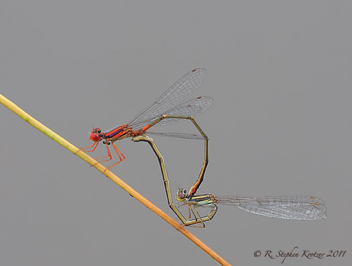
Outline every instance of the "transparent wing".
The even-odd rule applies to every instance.
[[[206,69],[199,68],[191,71],[185,75],[180,79],[163,94],[153,103],[149,106],[136,115],[128,124],[131,127],[137,130],[148,124],[155,119],[165,114],[167,111],[180,104],[185,100],[201,85],[204,80],[206,76]]]
[[[245,211],[252,213],[269,217],[293,220],[317,220],[326,218],[326,208],[323,201],[318,198],[309,196],[279,196],[257,197],[237,197],[226,196],[222,197],[216,197],[218,204],[229,205],[233,205]]]
[[[160,136],[167,137],[171,137],[187,139],[204,140],[204,138],[200,135],[196,134],[182,133],[169,133],[153,132],[149,132],[148,130],[147,134],[150,135]]]
[[[135,129],[140,129],[149,124],[156,119],[163,115],[174,116],[191,116],[193,117],[205,111],[210,108],[214,101],[213,98],[206,96],[199,96],[201,97],[194,98],[187,101],[183,102],[179,105],[169,109],[164,112],[156,117],[152,117],[146,120],[135,123],[132,127]],[[178,122],[182,121],[182,119],[172,118],[168,119],[168,118],[159,122],[155,126],[167,125]]]

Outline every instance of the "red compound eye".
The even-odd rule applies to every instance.
[[[99,141],[99,135],[95,134],[91,134],[90,137],[90,141],[91,139],[94,143],[95,142]]]

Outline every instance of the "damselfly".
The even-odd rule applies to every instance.
[[[90,146],[79,148],[85,152],[93,152],[97,147],[101,139],[106,146],[108,155],[96,158],[101,163],[112,160],[112,156],[108,145],[112,145],[119,158],[118,162],[107,168],[110,169],[125,159],[124,155],[114,143],[115,141],[130,137],[141,135],[146,133],[148,129],[155,125],[168,125],[186,119],[191,120],[201,135],[182,133],[161,133],[149,132],[147,133],[162,136],[167,136],[190,139],[204,139],[206,143],[205,156],[207,161],[207,142],[208,138],[192,117],[201,113],[208,109],[213,103],[213,98],[206,96],[199,97],[185,101],[202,83],[206,76],[206,69],[199,68],[191,71],[181,78],[154,102],[135,116],[130,122],[103,133],[100,128],[94,128],[89,137],[94,143]],[[204,173],[207,162],[205,162],[202,170]]]
[[[326,208],[324,202],[318,198],[310,196],[275,196],[253,197],[227,196],[216,196],[212,194],[196,195],[193,193],[187,193],[187,189],[179,188],[176,194],[176,201],[183,203],[179,206],[188,205],[188,218],[185,217],[174,203],[171,194],[170,184],[164,160],[160,152],[152,139],[145,135],[140,135],[131,139],[136,142],[141,141],[148,142],[158,158],[164,183],[168,204],[184,225],[186,226],[205,227],[204,222],[211,220],[215,215],[218,209],[218,205],[229,205],[237,207],[248,212],[269,217],[293,220],[317,220],[326,218]],[[210,214],[202,217],[196,209],[200,207],[204,207],[211,208]],[[191,187],[190,192],[199,188],[199,177],[195,184]],[[191,219],[192,213],[194,218]],[[198,226],[195,224],[202,224]]]
[[[235,206],[245,211],[263,216],[291,220],[317,220],[326,218],[326,208],[323,201],[321,199],[311,196],[273,196],[253,197],[231,196],[216,196],[212,194],[197,195],[189,196],[186,190],[187,189],[179,188],[176,194],[176,200],[183,203],[179,206],[187,205],[189,214],[185,225],[202,224],[201,227],[205,227],[204,222],[212,219],[218,210],[218,205],[228,205]],[[210,213],[206,216],[201,217],[197,209],[199,207],[206,207],[211,208]],[[189,220],[192,213],[194,218],[195,219]]]

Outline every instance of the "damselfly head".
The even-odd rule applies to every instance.
[[[179,188],[176,193],[175,200],[176,198],[176,200],[181,202],[185,200],[187,196],[187,190],[183,188]]]
[[[93,141],[93,142],[97,142],[101,140],[101,132],[100,128],[93,128],[93,129],[90,135],[89,139]]]

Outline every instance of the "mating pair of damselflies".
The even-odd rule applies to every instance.
[[[199,195],[194,195],[203,179],[208,162],[208,138],[192,117],[203,112],[209,108],[213,103],[213,99],[207,96],[199,97],[185,101],[202,83],[206,75],[206,70],[199,68],[191,71],[181,78],[153,103],[139,113],[127,124],[118,127],[104,133],[98,128],[94,128],[90,134],[90,138],[94,143],[90,146],[79,149],[86,152],[93,152],[96,148],[102,139],[107,148],[108,155],[96,158],[102,163],[113,159],[108,145],[112,145],[119,158],[118,162],[107,168],[110,169],[125,159],[123,154],[114,143],[115,141],[130,137],[135,141],[143,140],[149,142],[158,157],[162,171],[169,205],[183,223],[184,225],[201,224],[204,228],[204,222],[212,219],[217,211],[217,204],[233,205],[249,212],[270,217],[295,220],[314,220],[321,219],[326,217],[326,209],[323,202],[315,197],[297,196],[255,197],[218,197],[211,194]],[[147,133],[162,136],[167,136],[191,139],[204,139],[205,143],[205,149],[204,162],[199,177],[188,193],[185,189],[179,189],[176,195],[176,200],[188,206],[189,216],[187,220],[173,203],[167,174],[164,162],[160,153],[151,139],[144,135]],[[182,133],[163,133],[147,132],[147,130],[153,126],[160,125],[166,125],[184,120],[191,120],[201,135]],[[201,217],[196,208],[199,207],[208,207],[212,209],[207,216]],[[192,212],[194,219],[190,220]]]

